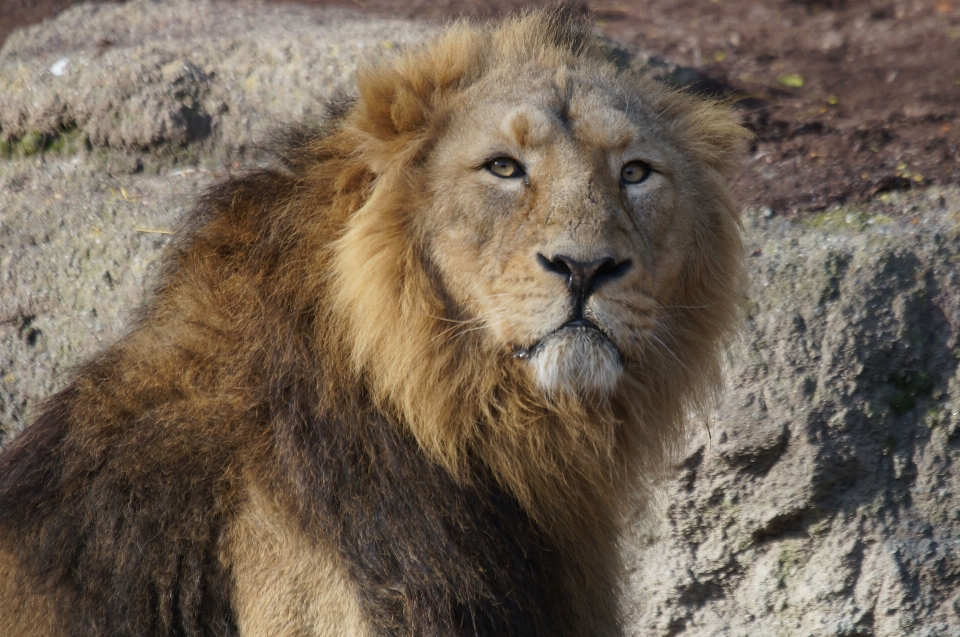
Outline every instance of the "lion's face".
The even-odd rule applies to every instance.
[[[606,393],[614,390],[626,364],[643,359],[650,339],[657,339],[657,322],[681,300],[678,278],[699,233],[707,227],[706,213],[693,204],[694,191],[702,181],[664,133],[659,122],[631,93],[619,90],[611,78],[586,77],[568,69],[551,73],[532,67],[491,77],[473,86],[451,110],[449,126],[428,162],[430,210],[422,227],[430,258],[455,309],[452,319],[465,321],[463,329],[477,329],[492,347],[506,349],[525,361],[536,382],[545,392]]]

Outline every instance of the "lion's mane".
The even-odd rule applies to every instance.
[[[534,57],[548,68],[576,62],[615,72],[583,21],[568,8],[535,13],[509,21],[497,30],[457,23],[426,46],[360,72],[357,96],[334,102],[324,129],[293,131],[283,146],[277,166],[229,178],[206,193],[166,254],[158,285],[126,337],[77,370],[69,386],[46,403],[36,421],[0,456],[0,543],[57,607],[59,631],[66,635],[234,635],[238,630],[230,602],[237,586],[223,535],[252,488],[269,493],[308,540],[330,544],[341,557],[372,630],[377,634],[610,635],[617,631],[618,538],[628,506],[640,504],[648,482],[663,468],[682,437],[685,414],[706,404],[719,379],[721,350],[735,320],[742,281],[740,230],[725,183],[743,132],[726,109],[650,84],[642,84],[650,109],[669,122],[674,141],[698,167],[699,205],[713,224],[700,235],[680,277],[674,307],[645,359],[629,362],[615,394],[599,398],[543,393],[515,357],[452,320],[451,303],[430,265],[415,218],[431,195],[422,188],[422,167],[451,115],[451,98],[497,68]]]

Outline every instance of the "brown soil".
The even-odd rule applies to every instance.
[[[724,86],[739,104],[756,137],[744,170],[734,187],[745,205],[766,206],[781,214],[859,201],[887,191],[960,182],[960,0],[778,0],[766,2],[751,0],[587,0],[603,34],[626,45],[652,51],[694,69]],[[407,0],[306,0],[307,4],[350,6],[374,14],[441,20],[462,14],[487,17],[546,2],[513,0]],[[73,2],[69,0],[0,0],[0,40],[17,26],[49,17]]]

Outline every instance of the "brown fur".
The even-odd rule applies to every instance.
[[[367,634],[369,629],[365,622],[356,596],[351,589],[345,569],[339,561],[335,548],[328,542],[315,543],[284,515],[282,508],[258,491],[252,491],[245,504],[231,524],[223,556],[237,581],[256,583],[249,587],[236,589],[233,600],[239,633],[245,635],[270,635],[274,637],[296,637],[302,635],[315,635],[319,637],[360,637]]]
[[[743,131],[725,108],[665,89],[614,67],[569,7],[514,18],[495,30],[458,23],[422,47],[360,73],[358,97],[333,107],[326,130],[291,134],[279,166],[225,181],[208,192],[169,251],[157,289],[126,338],[88,363],[0,459],[0,632],[30,635],[616,635],[621,572],[616,546],[627,508],[642,504],[646,482],[664,467],[682,436],[684,414],[703,406],[719,382],[720,352],[735,320],[742,281],[742,249],[736,212],[725,186]],[[624,268],[584,300],[584,315],[600,329],[563,328],[573,306],[563,278],[542,263],[558,254],[585,262],[610,254]],[[528,172],[522,179],[500,179],[483,167],[497,155],[517,158]],[[655,171],[639,186],[620,182],[620,166],[645,160]],[[45,608],[58,608],[53,627],[23,617],[50,617]]]

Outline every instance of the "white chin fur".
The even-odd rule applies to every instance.
[[[610,341],[593,329],[566,328],[546,337],[531,355],[530,360],[537,381],[542,390],[548,394],[563,392],[571,394],[609,394],[614,390],[622,372],[622,364],[618,352]]]

